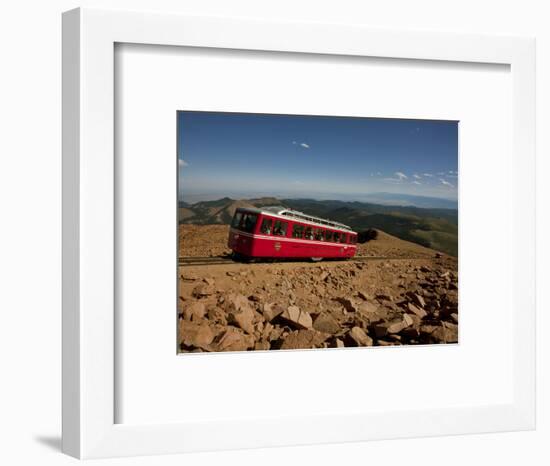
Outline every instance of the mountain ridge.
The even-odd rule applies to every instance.
[[[373,228],[379,229],[399,238],[455,256],[458,254],[458,210],[442,208],[423,208],[411,206],[387,205],[356,201],[301,199],[281,199],[273,197],[266,197],[247,199],[233,199],[229,197],[224,197],[217,200],[197,202],[193,204],[179,203],[178,216],[180,224],[212,225],[217,224],[229,224],[237,207],[263,207],[276,205],[344,223],[357,231]]]

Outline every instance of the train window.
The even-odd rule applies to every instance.
[[[270,235],[272,231],[273,220],[268,218],[264,218],[261,225],[261,233],[263,234]]]
[[[333,232],[328,230],[326,232],[326,241],[328,242],[332,242],[333,240]]]
[[[289,223],[278,220],[275,223],[273,231],[274,236],[275,235],[282,236],[286,236],[286,233],[288,224]]]
[[[340,242],[343,243],[347,243],[347,236],[344,232],[343,234],[342,232]]]
[[[313,235],[313,231],[312,227],[306,227],[305,230],[305,236],[304,234],[305,239],[312,240],[314,239]]]
[[[304,226],[298,224],[294,224],[293,226],[292,237],[297,238],[302,238],[303,236]]]
[[[338,232],[334,232],[333,241],[335,242],[339,242],[340,240],[340,233]]]
[[[314,234],[315,240],[319,241],[323,241],[324,239],[323,230],[319,228],[316,228],[314,232]]]
[[[256,224],[257,219],[257,215],[245,213],[242,218],[239,229],[245,232],[247,232],[252,233]]]
[[[233,218],[231,225],[234,228],[238,228],[242,218],[242,213],[240,212],[236,212]]]

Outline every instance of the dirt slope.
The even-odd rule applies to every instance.
[[[187,265],[179,267],[178,334],[180,352],[265,350],[445,343],[458,342],[458,265],[456,259],[390,236],[380,232],[377,240],[361,245],[360,256],[385,256],[393,259],[372,259],[364,262],[338,261],[315,263],[306,262],[245,264],[230,262],[226,264],[197,266]],[[184,256],[215,256],[228,252],[224,247],[227,236],[227,226],[209,226],[199,227],[186,225],[180,231],[180,242]]]

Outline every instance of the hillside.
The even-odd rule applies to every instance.
[[[350,226],[358,232],[370,228],[379,229],[398,238],[408,241],[455,256],[458,254],[458,211],[454,209],[432,208],[423,208],[408,206],[394,206],[352,201],[299,199],[285,199],[267,198],[236,200],[226,197],[218,200],[199,202],[191,205],[180,202],[179,215],[180,224],[206,225],[229,224],[237,207],[257,207],[273,205],[279,205],[317,216],[341,222]]]
[[[227,256],[231,254],[231,250],[226,246],[229,232],[229,225],[188,225],[179,225],[179,257],[212,257]],[[434,250],[425,247],[393,236],[379,230],[377,238],[366,243],[358,245],[357,256],[400,258],[433,258],[435,254]]]

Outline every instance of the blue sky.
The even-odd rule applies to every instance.
[[[456,199],[458,176],[458,122],[444,121],[328,117],[199,112],[178,112],[178,132],[179,186],[180,198],[190,201],[227,196],[232,197],[244,197],[264,195],[360,200],[362,194],[383,192]]]

